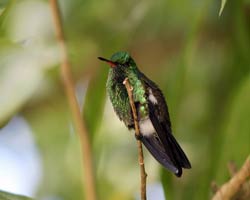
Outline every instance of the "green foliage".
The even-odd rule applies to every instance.
[[[222,13],[224,8],[227,1],[228,0],[221,0],[221,5],[219,13],[219,15],[220,17]]]
[[[24,195],[18,195],[10,193],[3,191],[0,190],[0,200],[32,200],[31,198],[23,196]]]

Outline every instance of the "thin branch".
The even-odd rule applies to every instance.
[[[213,197],[212,200],[229,200],[239,191],[241,187],[247,179],[248,178],[250,177],[250,156],[248,156],[248,157],[241,169],[226,183],[220,187],[220,188]]]
[[[50,5],[53,17],[56,37],[59,45],[61,57],[61,75],[64,86],[65,91],[67,96],[70,108],[75,126],[80,138],[81,148],[82,153],[83,157],[82,160],[85,170],[84,169],[85,185],[85,199],[90,200],[96,200],[96,193],[93,168],[92,154],[89,136],[83,119],[81,115],[80,111],[75,94],[74,86],[74,82],[72,76],[71,69],[71,65],[69,61],[68,55],[67,48],[63,31],[63,27],[62,23],[61,16],[57,0],[50,0]]]
[[[141,200],[146,200],[146,181],[147,175],[145,169],[144,162],[144,158],[143,153],[142,144],[140,140],[137,140],[138,152],[138,159],[140,167],[141,183]],[[135,132],[136,136],[140,137],[140,132],[138,123],[138,119],[136,109],[134,104],[133,95],[132,93],[133,89],[130,84],[128,78],[126,78],[123,83],[125,85],[129,98],[129,100],[133,115],[135,127]]]

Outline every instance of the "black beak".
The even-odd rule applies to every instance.
[[[112,67],[118,66],[117,65],[116,63],[112,61],[102,57],[98,57],[99,60],[106,62]]]

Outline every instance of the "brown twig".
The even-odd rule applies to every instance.
[[[74,83],[71,72],[71,65],[69,61],[67,49],[64,36],[62,23],[61,16],[57,0],[50,0],[50,5],[52,12],[54,22],[54,26],[57,40],[59,45],[61,57],[61,75],[67,97],[75,125],[77,131],[79,135],[81,144],[81,149],[83,156],[82,160],[85,168],[84,172],[85,178],[85,199],[90,200],[96,200],[96,192],[94,179],[92,155],[89,136],[83,119],[82,118],[78,104],[76,99],[74,87]]]
[[[138,152],[138,159],[140,167],[141,183],[141,200],[146,200],[146,181],[147,175],[145,169],[144,162],[144,158],[143,153],[142,144],[140,140],[137,140]],[[132,93],[133,89],[130,84],[128,78],[126,78],[123,83],[125,85],[129,98],[129,100],[133,115],[135,127],[135,132],[136,136],[140,137],[140,132],[138,123],[138,119],[136,109],[134,104],[133,95]]]
[[[226,183],[220,187],[220,188],[213,197],[212,200],[230,200],[240,189],[242,185],[250,175],[250,156],[248,156],[248,157],[241,169]]]

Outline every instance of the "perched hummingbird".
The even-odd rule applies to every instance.
[[[100,57],[97,58],[108,63],[110,67],[107,83],[106,85],[108,94],[114,109],[120,120],[122,120],[129,129],[135,129],[132,111],[129,101],[127,91],[123,82],[125,78],[128,78],[129,82],[133,89],[133,98],[137,113],[140,132],[140,137],[138,137],[153,156],[159,162],[166,168],[172,172],[179,178],[182,174],[182,168],[191,168],[191,165],[187,157],[172,134],[170,119],[166,102],[164,97],[161,91],[156,84],[144,75],[138,68],[132,57],[126,52],[118,52],[113,54],[110,60]]]

